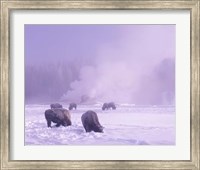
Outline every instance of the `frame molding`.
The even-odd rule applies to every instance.
[[[199,62],[200,62],[199,50],[200,44],[200,31],[199,27],[200,19],[200,0],[178,0],[180,1],[172,0],[165,1],[159,0],[124,0],[105,0],[97,1],[63,0],[0,0],[0,5],[1,11],[0,15],[1,27],[1,34],[0,49],[1,53],[0,60],[0,112],[1,120],[0,124],[1,128],[0,150],[1,156],[0,165],[0,169],[4,170],[11,169],[86,169],[160,169],[188,169],[195,170],[200,169],[200,99],[200,76],[199,72],[200,66]],[[191,32],[190,36],[191,42],[191,81],[190,79],[191,89],[190,93],[191,97],[190,120],[191,144],[191,159],[188,161],[144,161],[115,161],[117,160],[109,161],[60,161],[24,161],[26,160],[19,161],[15,160],[15,161],[9,159],[10,127],[10,89],[10,67],[9,63],[11,62],[10,53],[10,32],[9,34],[10,26],[10,12],[13,10],[24,10],[28,10],[43,9],[47,10],[76,9],[83,10],[87,9],[91,10],[108,9],[117,10],[115,9],[132,10],[144,9],[153,10],[183,10],[185,9],[190,10],[191,18]]]

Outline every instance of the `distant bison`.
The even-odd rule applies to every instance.
[[[88,111],[84,113],[81,117],[82,123],[84,127],[86,132],[92,132],[90,131],[99,132],[103,133],[103,128],[99,122],[97,114],[93,111]]]
[[[70,126],[72,124],[71,121],[71,117],[69,112],[68,111],[68,110],[61,108],[58,108],[54,109],[49,109],[45,111],[45,117],[47,122],[47,126],[50,127],[51,127],[51,122],[56,123],[56,127],[59,127],[60,125],[65,126]]]
[[[75,103],[70,103],[69,106],[69,110],[76,109],[77,108],[77,104]]]
[[[51,109],[60,108],[62,108],[62,105],[58,103],[54,103],[56,104],[52,104],[50,105]]]
[[[109,110],[111,107],[114,111],[116,108],[116,107],[114,103],[115,102],[111,102],[109,103],[104,103],[102,107],[102,110]]]

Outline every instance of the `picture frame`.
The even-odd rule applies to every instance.
[[[194,169],[200,169],[200,133],[199,128],[200,124],[199,105],[199,96],[200,98],[199,83],[200,78],[199,71],[200,66],[199,63],[199,39],[200,4],[199,0],[167,1],[117,1],[113,0],[109,1],[56,1],[35,1],[29,0],[25,1],[17,0],[13,1],[1,0],[1,65],[0,63],[1,71],[0,75],[1,79],[1,89],[0,93],[1,101],[0,105],[1,123],[1,169],[76,169]],[[33,9],[54,10],[71,10],[75,9],[82,10],[90,10],[109,9],[113,10],[117,9],[130,10],[136,10],[140,9],[151,10],[190,10],[191,21],[190,26],[191,30],[190,35],[191,62],[190,64],[191,68],[190,75],[190,98],[191,96],[190,108],[190,160],[180,160],[176,161],[172,160],[155,160],[157,161],[149,160],[104,160],[100,161],[88,160],[83,161],[77,160],[47,160],[43,161],[41,160],[37,161],[33,160],[10,160],[10,143],[14,141],[10,141],[10,118],[11,104],[10,106],[11,95],[10,90],[11,86],[10,82],[11,76],[10,66],[11,60],[10,53],[10,14],[12,10],[35,10]]]

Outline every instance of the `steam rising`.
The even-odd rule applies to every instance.
[[[45,100],[49,99],[58,100],[69,102],[71,101],[81,103],[91,103],[112,101],[119,103],[150,104],[174,104],[175,92],[175,25],[108,25],[100,26],[88,25],[86,26],[74,25],[72,30],[67,28],[70,26],[63,26],[62,30],[62,34],[69,34],[74,33],[72,37],[56,41],[67,44],[63,49],[59,46],[62,54],[65,48],[70,49],[72,52],[67,51],[63,57],[54,57],[40,59],[38,56],[34,61],[29,63],[31,50],[28,48],[28,60],[26,64],[39,68],[40,75],[44,71],[41,81],[45,80],[47,82],[45,88],[50,88],[49,92],[56,91],[51,97],[47,91],[40,90],[40,96],[42,92]],[[38,87],[34,86],[34,81],[29,86],[30,80],[30,74],[33,76],[35,71],[30,71],[30,66],[25,70],[30,73],[26,75],[26,92],[35,90],[36,92],[26,96],[27,100],[36,97]],[[53,63],[52,68],[43,66],[48,64]],[[51,30],[53,26],[46,26],[46,29]],[[52,76],[51,79],[43,78]],[[49,71],[48,68],[55,71],[53,72]],[[56,83],[53,87],[51,82]],[[79,34],[74,34],[79,30]],[[59,51],[57,50],[57,55],[59,56]],[[30,37],[27,42],[31,41]],[[35,33],[30,31],[27,33]],[[51,47],[46,48],[51,50]],[[57,48],[54,45],[54,50]],[[35,26],[29,26],[32,28]],[[61,34],[59,31],[57,34]]]
[[[123,60],[116,60],[112,58],[112,60],[108,58],[99,62],[94,66],[87,66],[83,67],[80,71],[79,80],[73,81],[70,85],[71,89],[61,98],[63,99],[67,99],[78,102],[94,102],[114,101],[119,103],[152,104],[174,104],[175,82],[175,64],[173,58],[166,58],[156,63],[149,64],[146,68],[142,66],[138,68],[137,63],[134,63],[134,58],[132,62],[129,57],[126,58],[125,56]]]

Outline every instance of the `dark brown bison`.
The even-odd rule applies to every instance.
[[[69,110],[76,109],[77,108],[77,104],[75,103],[70,103],[69,106]]]
[[[68,110],[61,108],[58,108],[54,109],[49,109],[45,111],[45,117],[47,122],[47,126],[50,127],[51,127],[51,122],[56,123],[56,127],[59,127],[61,125],[66,126],[70,126],[72,124],[71,121],[71,117],[69,112],[68,111]]]
[[[104,103],[102,107],[102,110],[108,110],[112,108],[114,111],[116,108],[116,104],[115,106],[114,102],[109,102],[111,103]]]
[[[62,108],[62,105],[58,103],[55,103],[50,105],[51,109],[60,108]]]
[[[81,116],[81,120],[86,132],[92,132],[90,131],[99,132],[103,133],[103,126],[101,126],[101,124],[99,122],[97,114],[93,111],[88,111],[86,112]]]

